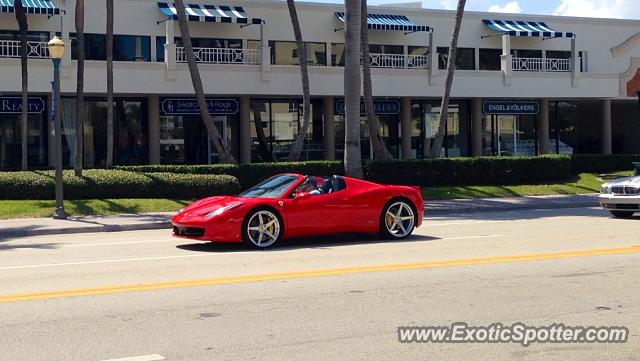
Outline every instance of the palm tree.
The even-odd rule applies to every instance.
[[[113,118],[114,114],[113,107],[113,57],[113,17],[114,5],[113,0],[106,0],[106,47],[107,69],[107,146],[106,167],[109,168],[113,166]]]
[[[22,85],[21,92],[21,148],[21,170],[27,170],[28,164],[28,156],[27,152],[28,148],[28,45],[27,41],[28,27],[26,12],[25,8],[21,0],[16,0],[15,5],[16,19],[18,23],[20,38],[21,73]]]
[[[287,0],[288,8],[293,28],[297,48],[299,65],[300,69],[303,95],[303,121],[290,152],[288,159],[290,161],[296,161],[300,159],[302,149],[309,126],[310,122],[310,110],[311,106],[310,101],[310,89],[307,65],[307,59],[305,45],[302,38],[301,30],[295,5],[294,0]]]
[[[361,43],[362,65],[362,82],[364,95],[366,116],[370,138],[373,150],[373,155],[374,159],[388,159],[393,158],[383,142],[379,132],[380,126],[378,121],[375,115],[372,91],[371,68],[369,58],[368,24],[367,17],[368,10],[367,7],[367,0],[361,0]]]
[[[457,52],[457,45],[461,24],[463,17],[466,0],[458,0],[454,27],[452,31],[448,54],[445,86],[441,104],[441,109],[437,133],[430,151],[430,155],[432,158],[436,158],[440,157],[448,113],[449,100],[456,62]]]
[[[75,14],[75,18],[77,58],[77,79],[76,102],[75,142],[75,160],[74,164],[75,176],[82,177],[83,160],[84,120],[85,115],[84,106],[84,67],[85,53],[84,30],[84,0],[76,0]]]
[[[345,56],[344,79],[345,111],[345,132],[344,165],[345,175],[359,178],[363,178],[363,172],[361,158],[360,131],[360,92],[361,88],[360,69],[360,39],[361,13],[360,0],[345,0],[345,11],[346,15],[345,34]]]
[[[208,111],[205,95],[194,52],[188,26],[185,10],[184,0],[175,0],[175,6],[178,19],[178,23],[189,69],[201,116],[207,130],[220,159],[224,163],[237,163],[233,156],[226,147],[219,133],[217,128],[213,122]]]

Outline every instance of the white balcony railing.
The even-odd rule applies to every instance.
[[[193,48],[197,62],[201,63],[224,64],[259,64],[260,62],[259,49],[242,49],[220,48]],[[184,47],[176,47],[176,61],[183,63],[187,61]]]
[[[21,56],[21,50],[20,41],[12,40],[0,40],[0,57],[11,58],[16,58]],[[29,41],[27,44],[27,56],[30,58],[48,58],[47,42],[38,42]]]
[[[428,67],[429,61],[429,55],[413,55],[393,54],[373,53],[369,53],[371,67],[384,68],[424,68]]]
[[[544,58],[530,58],[512,57],[512,69],[515,71],[547,72],[570,72],[571,70],[570,59]]]

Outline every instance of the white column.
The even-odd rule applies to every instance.
[[[270,55],[270,49],[268,45],[268,41],[264,37],[264,29],[265,25],[260,23],[260,51],[261,73],[261,78],[262,82],[269,82],[269,74],[271,67],[270,60],[271,62]]]
[[[505,85],[511,85],[512,69],[512,61],[510,35],[502,35],[502,44],[501,67],[502,72],[503,70],[504,82]]]
[[[612,132],[611,103],[611,99],[605,99],[601,102],[603,102],[602,115],[602,129],[601,133],[602,141],[601,143],[602,147],[602,154],[612,154]]]
[[[165,21],[166,35],[166,41],[164,47],[164,52],[166,68],[167,79],[174,80],[176,76],[175,72],[176,68],[176,48],[174,39],[175,35],[174,26],[174,21],[172,20]]]
[[[326,53],[326,66],[332,66],[332,49],[331,42],[327,42],[325,43]]]
[[[571,73],[571,84],[573,88],[578,86],[579,75],[580,71],[579,58],[577,55],[576,46],[576,41],[575,36],[571,39],[571,57],[570,61]]]
[[[411,144],[411,131],[412,127],[411,104],[411,97],[401,97],[401,143],[402,159],[412,159]]]
[[[325,160],[335,160],[335,134],[334,111],[334,98],[331,96],[325,96],[323,104],[324,111],[323,124],[324,131],[323,138],[323,143]]]
[[[539,155],[548,154],[549,152],[549,99],[544,98],[540,100],[540,112],[538,116],[537,126],[538,144]]]
[[[160,164],[160,119],[160,106],[159,97],[155,95],[148,97],[148,134],[149,164]]]
[[[239,142],[240,148],[239,150],[240,156],[239,156],[241,164],[247,164],[251,162],[251,130],[250,109],[250,100],[249,96],[240,96],[240,111]]]
[[[483,131],[482,126],[482,120],[483,116],[482,107],[482,98],[472,98],[472,106],[473,114],[471,130],[472,148],[472,156],[482,156],[482,135]]]
[[[429,50],[428,57],[429,55],[428,74],[428,84],[431,85],[434,83],[433,79],[435,76],[435,72],[437,69],[438,64],[437,61],[437,50],[434,45],[433,36],[433,31],[432,29],[429,33]]]

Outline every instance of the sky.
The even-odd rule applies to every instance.
[[[591,17],[633,19],[640,19],[640,0],[467,0],[465,9],[473,11],[484,11],[510,13],[517,13]],[[457,0],[422,0],[423,8],[434,9],[455,9]],[[420,0],[368,0],[370,5],[410,2]],[[342,3],[342,0],[314,0],[320,2]]]

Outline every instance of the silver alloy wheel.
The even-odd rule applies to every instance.
[[[270,211],[266,210],[262,210],[253,214],[247,223],[247,234],[250,241],[256,246],[262,248],[268,247],[275,243],[280,234],[280,223],[278,217]]]
[[[413,230],[415,222],[415,218],[413,210],[406,202],[399,201],[390,205],[387,209],[384,220],[388,233],[397,238],[402,238],[408,235]]]

